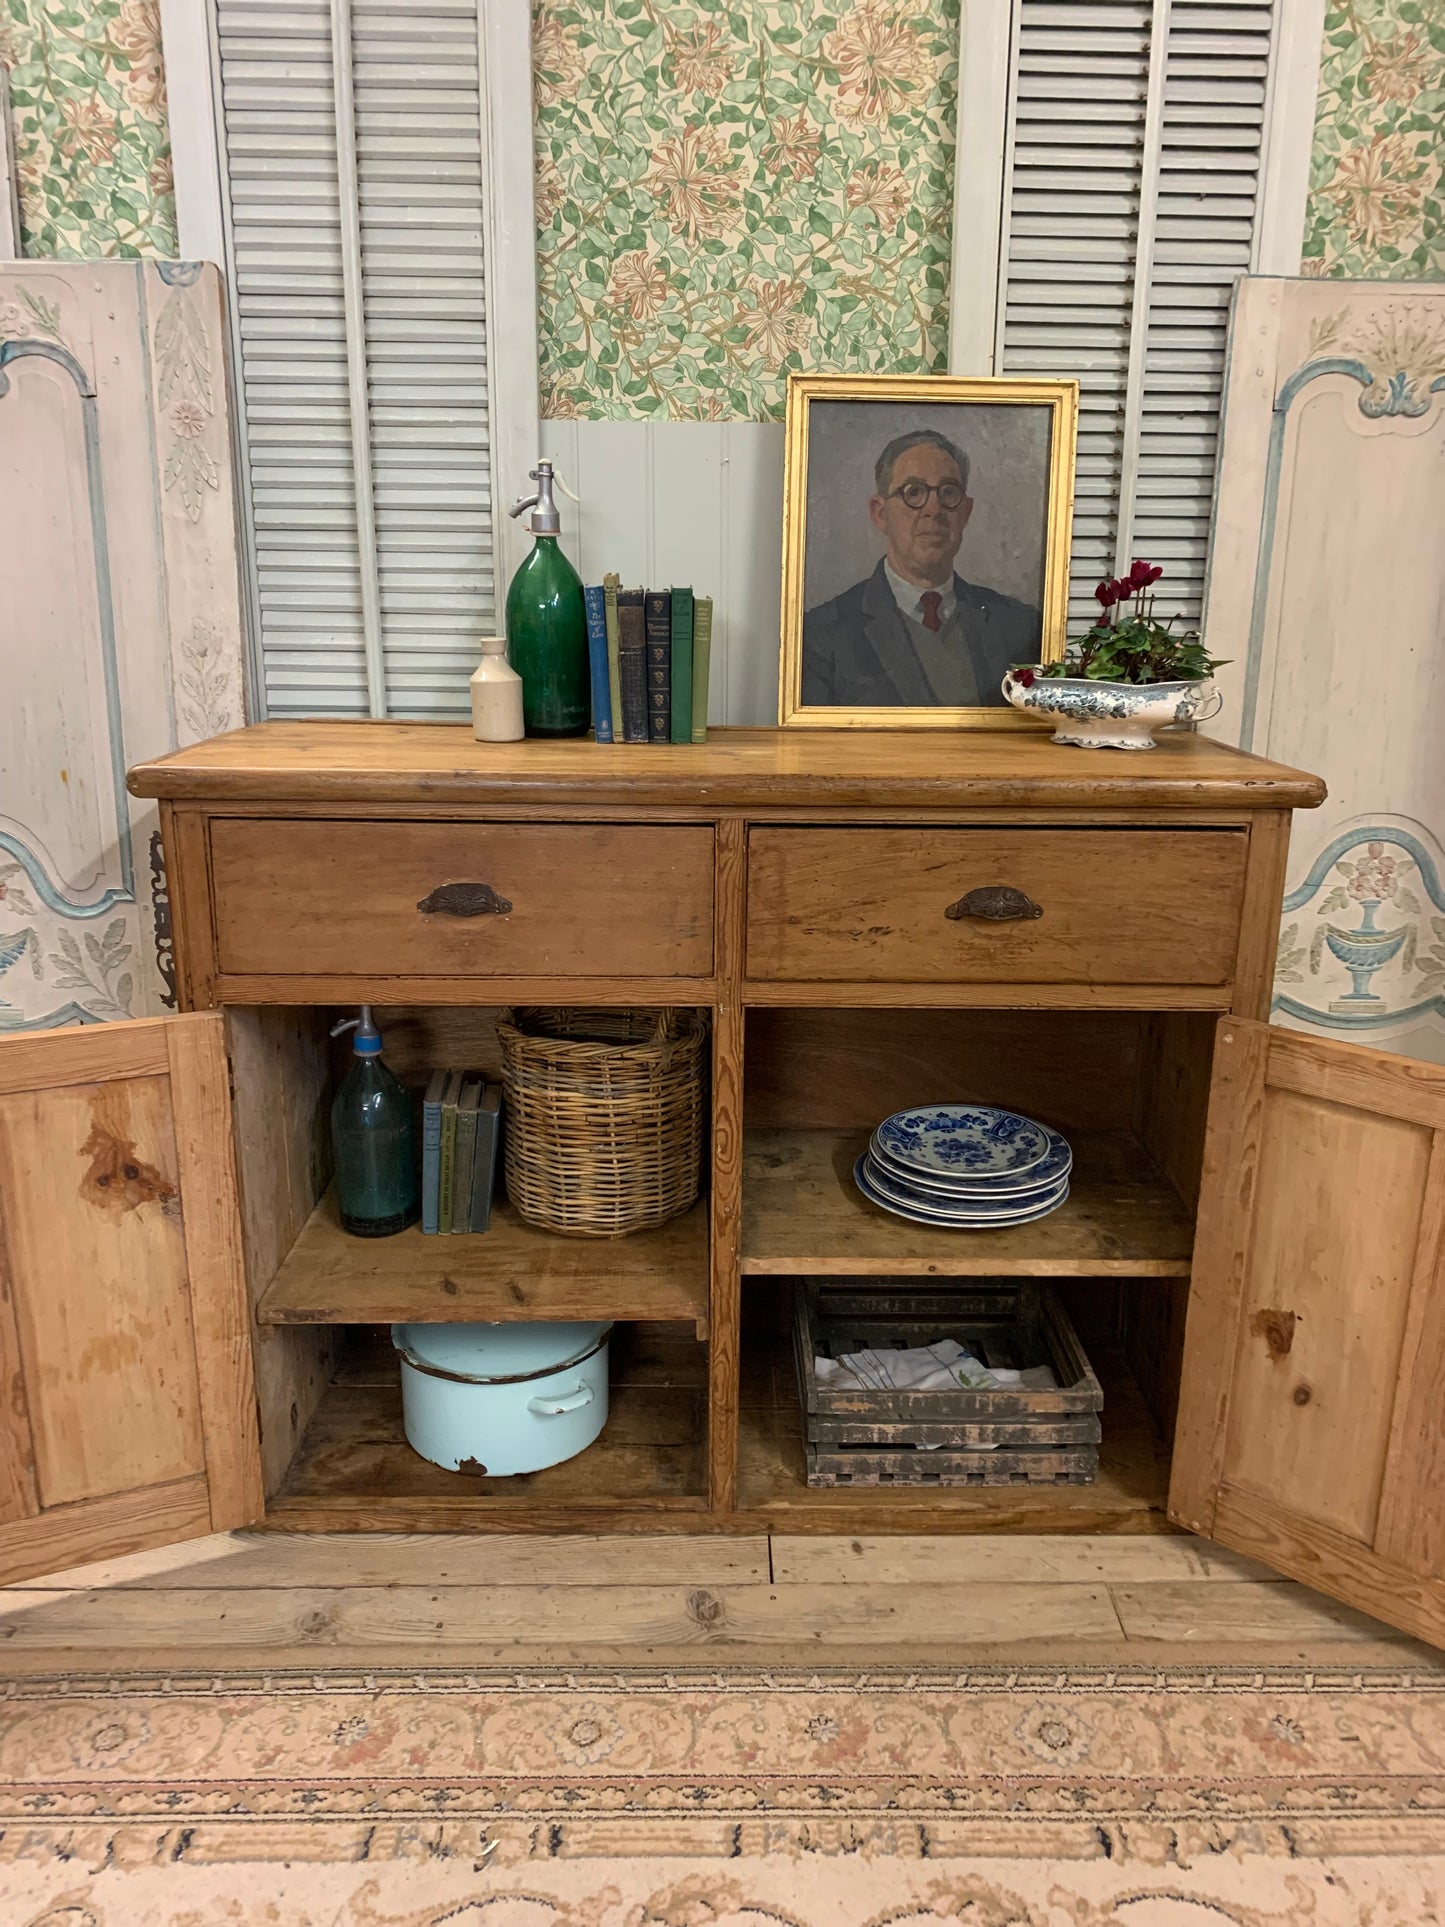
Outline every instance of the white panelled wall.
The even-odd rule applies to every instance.
[[[598,581],[609,569],[619,572],[624,587],[666,588],[676,584],[713,597],[715,607],[709,699],[709,722],[765,725],[777,722],[781,575],[783,430],[780,424],[547,421],[542,424],[544,449],[580,502],[561,497],[564,548],[586,581]]]

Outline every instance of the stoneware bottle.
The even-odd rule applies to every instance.
[[[481,663],[470,679],[471,705],[475,736],[479,741],[502,742],[521,740],[525,734],[522,679],[507,659],[506,637],[483,638]]]
[[[512,661],[522,680],[525,727],[528,736],[568,737],[584,735],[590,724],[590,677],[583,584],[559,545],[560,519],[553,497],[553,473],[551,461],[541,460],[530,475],[537,485],[537,493],[523,498],[508,511],[514,518],[530,508],[529,529],[536,539],[532,551],[514,574],[506,599],[507,640]]]

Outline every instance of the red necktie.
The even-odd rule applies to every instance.
[[[942,599],[941,593],[937,591],[927,591],[920,596],[921,619],[924,627],[932,632],[938,633],[942,626],[939,612]]]

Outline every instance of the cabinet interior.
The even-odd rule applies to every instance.
[[[1164,1510],[1215,1019],[1211,1013],[879,1008],[755,1008],[746,1013],[743,1096],[743,1203],[739,1263],[711,1269],[707,1200],[659,1231],[613,1241],[562,1238],[524,1226],[504,1204],[483,1236],[348,1239],[329,1216],[329,1103],[349,1049],[327,1035],[336,1012],[307,1006],[228,1008],[234,1124],[269,1524],[294,1529],[450,1530],[608,1524],[608,1530],[694,1528],[733,1461],[731,1421],[736,1412],[737,1505],[720,1523],[794,1530],[1168,1531]],[[790,1341],[794,1280],[827,1277],[917,1280],[1046,1277],[1058,1286],[1106,1392],[1099,1480],[1093,1487],[809,1489]],[[614,1319],[611,1414],[601,1441],[567,1464],[517,1479],[484,1480],[439,1471],[405,1446],[390,1321],[505,1317]],[[902,1106],[955,1099],[1009,1105],[1064,1131],[1075,1147],[1076,1175],[1070,1201],[1052,1217],[1007,1231],[956,1233],[917,1227],[862,1205],[851,1185],[852,1164],[876,1121]],[[376,1007],[389,1065],[416,1091],[439,1063],[502,1072],[495,1007]]]

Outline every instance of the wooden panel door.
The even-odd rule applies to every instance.
[[[1171,1518],[1441,1647],[1445,1641],[1445,1068],[1228,1017],[1218,1028],[1169,1509]]]
[[[203,1014],[65,1029],[0,1039],[0,1487],[0,1583],[250,1522],[262,1511],[259,1450],[232,1145],[228,1073],[221,1015]]]

